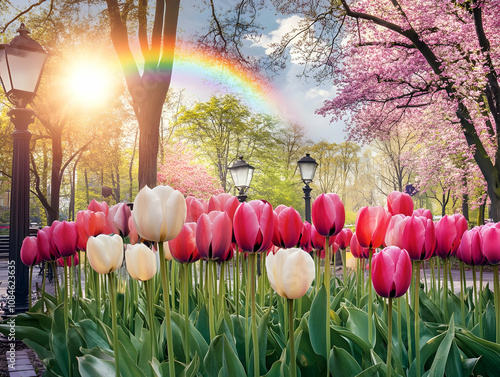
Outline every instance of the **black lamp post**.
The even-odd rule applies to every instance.
[[[251,181],[253,177],[253,173],[255,168],[247,163],[243,160],[243,156],[240,156],[238,161],[234,162],[232,166],[228,168],[231,174],[234,184],[234,186],[238,189],[239,193],[237,197],[240,202],[245,202],[247,198],[246,192],[250,186]]]
[[[311,157],[309,153],[305,153],[307,154],[298,161],[301,178],[305,184],[303,188],[304,193],[305,205],[305,219],[311,224],[311,204],[310,202],[311,198],[310,193],[312,189],[311,189],[309,185],[313,180],[314,176],[318,163]]]
[[[15,106],[7,113],[15,127],[13,134],[13,154],[11,188],[9,242],[9,288],[14,288],[9,293],[14,293],[15,301],[15,307],[9,305],[9,313],[25,312],[28,308],[28,297],[31,288],[28,282],[28,267],[21,262],[20,255],[21,246],[24,238],[29,235],[29,190],[30,186],[29,163],[29,146],[31,135],[27,128],[34,120],[34,111],[26,108],[36,95],[45,62],[47,58],[47,54],[40,44],[28,36],[29,32],[22,23],[16,37],[8,44],[0,44],[0,79],[7,98]]]

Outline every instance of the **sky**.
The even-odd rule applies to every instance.
[[[324,101],[332,98],[335,90],[329,82],[319,83],[312,79],[307,80],[297,77],[301,72],[303,68],[292,56],[285,69],[271,79],[271,86],[274,90],[269,94],[268,98],[263,98],[264,102],[275,102],[271,107],[274,113],[301,125],[305,128],[307,137],[316,142],[322,139],[339,143],[346,139],[343,123],[331,123],[329,118],[314,114],[316,110],[321,107]],[[274,12],[261,12],[258,19],[265,27],[264,33],[258,42],[249,42],[246,52],[259,56],[270,53],[269,45],[274,42],[278,42],[281,36],[285,34],[299,18],[298,16],[283,17],[275,16]],[[188,78],[182,73],[183,67],[175,62],[172,83],[173,88],[185,88],[188,95],[203,100],[208,99],[213,90],[212,81],[203,77],[195,78]],[[193,4],[193,0],[181,0],[181,12],[178,25],[181,36],[188,36],[194,30],[200,30],[207,26],[207,14],[202,14]],[[269,107],[262,107],[262,111],[269,112]],[[231,1],[226,1],[227,5],[231,6]]]

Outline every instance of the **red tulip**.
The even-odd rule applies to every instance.
[[[422,209],[415,209],[413,212],[414,215],[417,216],[422,216],[427,218],[431,220],[433,219],[431,211],[428,209],[424,209],[420,208]]]
[[[408,194],[396,191],[392,191],[387,198],[387,203],[388,209],[391,215],[402,214],[406,216],[410,216],[413,214],[414,206],[413,201]]]
[[[325,237],[320,234],[319,234],[314,225],[312,225],[311,228],[311,243],[313,248],[317,250],[324,250],[325,242]]]
[[[437,222],[435,227],[437,243],[436,255],[444,259],[455,254],[463,234],[467,228],[467,222],[464,216],[459,214],[450,216],[446,215]]]
[[[495,265],[500,263],[500,228],[493,226],[482,226],[480,230],[481,242],[481,248],[484,255],[490,264]]]
[[[401,238],[403,247],[408,253],[412,260],[427,260],[432,256],[436,248],[436,236],[434,224],[432,221],[424,217],[418,217],[413,215],[404,222],[403,232]]]
[[[377,206],[379,207],[362,207],[358,212],[355,225],[358,243],[363,247],[375,249],[382,245],[384,241],[386,233],[391,217],[390,213],[386,211],[383,207]]]
[[[234,215],[233,227],[236,241],[240,249],[245,252],[262,252],[268,250],[272,245],[272,238],[274,227],[273,220],[273,210],[270,203],[260,200],[253,200],[247,203],[243,203],[239,206]]]
[[[173,258],[177,261],[181,263],[191,263],[201,259],[197,249],[196,244],[196,239],[195,237],[197,224],[193,222],[189,222],[184,224],[179,234],[172,240],[168,241],[170,252]]]
[[[70,266],[75,266],[79,264],[79,257],[77,253],[72,256],[71,256],[64,258],[58,258],[56,261],[59,266],[64,267],[64,260],[66,260],[66,265],[72,267]]]
[[[43,261],[53,261],[58,258],[56,248],[52,236],[53,228],[49,226],[45,226],[37,232],[37,243],[38,249],[40,256]],[[55,221],[54,223],[59,223],[59,221]]]
[[[104,212],[105,216],[107,217],[109,210],[108,204],[104,201],[102,202],[98,202],[94,199],[92,199],[87,208],[89,210],[96,212]]]
[[[390,298],[396,298],[405,294],[410,285],[412,274],[412,264],[409,255],[405,250],[395,246],[390,246],[378,253],[374,254],[372,265],[372,280],[374,289],[381,297]]]
[[[274,211],[274,223],[273,244],[282,248],[291,248],[296,247],[299,242],[300,237],[303,226],[302,220],[300,214],[292,207],[283,206],[278,212]]]
[[[22,262],[27,266],[33,266],[39,264],[42,260],[40,255],[38,251],[37,238],[38,237],[33,236],[29,237],[26,237],[23,241],[20,252],[20,257]]]
[[[91,236],[95,236],[104,232],[106,225],[106,217],[104,212],[96,212],[89,210],[86,210],[77,212],[77,220],[76,220],[78,235],[78,248],[81,250],[85,250],[88,239]]]
[[[77,249],[78,235],[77,226],[75,222],[70,222],[64,221],[59,223],[54,226],[54,224],[51,226],[53,227],[52,236],[57,252],[60,257],[67,257],[71,256],[75,254]]]
[[[312,207],[312,218],[313,224],[320,235],[327,237],[337,235],[343,228],[345,220],[345,213],[344,206],[337,194],[327,193],[329,194],[322,194],[314,200]]]
[[[351,238],[350,245],[350,250],[353,256],[357,258],[363,258],[365,259],[369,257],[369,249],[367,248],[362,247],[359,243],[357,239],[357,235],[355,232]]]
[[[198,220],[196,230],[196,246],[201,257],[206,260],[219,260],[227,255],[231,246],[232,232],[232,223],[227,213],[219,211],[213,211],[208,214],[202,214]]]
[[[462,237],[461,242],[456,254],[457,258],[465,263],[469,265],[483,265],[486,259],[482,251],[481,244],[481,240],[480,227],[477,227],[470,230],[465,231]]]
[[[198,199],[192,196],[188,196],[186,199],[186,210],[187,208],[186,217],[186,222],[197,222],[202,214],[208,213],[208,203],[202,199]]]
[[[410,218],[398,213],[397,215],[392,216],[388,226],[384,242],[385,246],[396,246],[402,248],[404,248],[402,241],[402,235],[406,220]]]
[[[310,253],[312,251],[311,236],[312,227],[310,223],[306,221],[302,224],[302,229],[299,241],[299,246],[305,251]]]
[[[353,234],[350,228],[344,228],[336,237],[335,241],[339,246],[339,248],[344,249],[346,249],[349,245]]]

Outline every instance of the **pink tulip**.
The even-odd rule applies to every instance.
[[[247,203],[243,203],[239,206],[234,215],[233,227],[236,241],[240,249],[245,252],[262,252],[268,250],[272,245],[272,238],[274,227],[273,209],[270,203],[260,200],[253,200]]]
[[[413,212],[414,215],[417,216],[422,216],[427,218],[431,220],[433,219],[431,211],[428,209],[424,209],[420,208],[422,209],[415,209]]]
[[[77,266],[79,263],[79,257],[77,253],[72,256],[71,256],[64,258],[58,258],[56,261],[56,262],[59,266],[64,267],[64,260],[66,261],[66,265],[70,267],[73,266]]]
[[[387,198],[387,203],[388,209],[391,215],[402,214],[406,216],[410,216],[413,214],[414,206],[413,201],[408,194],[396,191],[392,191]]]
[[[119,203],[111,208],[115,209],[114,212],[114,216],[108,221],[112,221],[114,225],[119,232],[123,237],[127,237],[130,233],[129,220],[132,214],[129,206],[125,203]],[[111,210],[110,208],[110,214]]]
[[[351,229],[349,228],[344,228],[336,237],[335,241],[341,249],[345,249],[349,246],[353,233]]]
[[[218,260],[227,256],[231,247],[232,231],[232,223],[227,213],[219,211],[213,211],[208,214],[202,214],[198,220],[196,230],[196,246],[201,257],[206,260]]]
[[[94,199],[92,199],[87,208],[88,209],[95,212],[104,212],[105,216],[107,217],[109,210],[108,204],[104,201],[102,202],[98,202]]]
[[[407,291],[410,285],[412,274],[412,265],[410,257],[406,251],[394,246],[390,246],[378,253],[374,254],[372,265],[372,278],[373,286],[378,295],[387,298],[396,298],[404,295]]]
[[[188,196],[186,199],[186,210],[187,208],[186,217],[186,222],[197,222],[202,214],[208,213],[208,203],[202,199],[198,199],[192,196]]]
[[[53,239],[57,252],[60,257],[67,257],[71,256],[75,254],[77,249],[78,235],[77,226],[75,222],[70,222],[64,221],[53,226],[52,224],[53,229],[52,234]]]
[[[481,240],[480,227],[477,227],[470,230],[465,231],[462,237],[461,242],[456,254],[457,258],[465,263],[469,265],[483,265],[486,259],[482,251],[481,244]]]
[[[78,249],[85,250],[86,245],[89,237],[91,236],[95,236],[104,232],[106,225],[106,218],[104,212],[96,212],[89,210],[78,211],[76,220],[78,235]]]
[[[184,224],[181,230],[177,236],[173,239],[168,242],[170,252],[173,258],[180,263],[191,263],[196,261],[200,259],[200,255],[196,246],[196,240],[195,236],[196,232],[197,224],[193,222],[189,222]]]
[[[222,211],[226,212],[232,221],[236,210],[240,204],[237,197],[226,193],[222,193],[217,195],[213,195],[210,199],[208,205],[208,213],[215,210]]]
[[[310,223],[306,221],[302,224],[302,228],[299,241],[299,246],[305,251],[310,253],[312,251],[311,236],[312,227]]]
[[[359,243],[357,239],[357,235],[355,232],[351,238],[350,245],[350,250],[352,254],[355,258],[363,258],[365,259],[369,257],[369,249],[367,248],[362,247]]]
[[[40,255],[38,251],[37,238],[38,237],[33,236],[29,237],[26,237],[23,241],[20,252],[20,257],[22,262],[27,266],[33,266],[39,264],[42,260]]]
[[[355,225],[358,243],[363,247],[375,249],[379,247],[383,244],[388,226],[392,215],[382,207],[378,206],[379,207],[362,207],[358,212]]]
[[[311,244],[314,249],[319,250],[324,250],[326,240],[325,237],[320,234],[319,234],[314,225],[312,225],[311,228]]]
[[[480,230],[481,249],[485,257],[491,265],[496,265],[500,263],[500,228],[493,226],[482,226]]]
[[[296,247],[299,241],[303,225],[300,215],[293,207],[289,207],[283,206],[278,212],[274,211],[274,223],[273,244],[282,248],[289,248]]]
[[[344,206],[337,194],[327,193],[329,194],[322,194],[314,200],[312,207],[312,221],[318,233],[323,236],[328,237],[338,234],[343,228],[345,220],[345,211]]]
[[[128,220],[129,236],[130,244],[134,245],[135,244],[139,243],[139,236],[133,220],[133,216],[130,216]]]
[[[444,259],[455,254],[459,245],[463,234],[467,228],[467,222],[464,216],[459,214],[448,216],[447,214],[437,222],[435,227],[437,243],[436,255]]]
[[[397,214],[392,216],[388,226],[384,242],[385,246],[396,246],[402,248],[404,248],[402,241],[402,235],[404,227],[406,221],[409,217],[401,214]]]
[[[45,226],[37,232],[37,243],[38,249],[40,256],[43,261],[53,261],[58,258],[56,247],[53,240],[52,236],[53,228],[50,226]],[[53,225],[59,223],[59,221],[54,221]]]
[[[403,248],[407,251],[412,260],[427,260],[432,256],[436,248],[436,237],[434,223],[430,220],[424,217],[418,217],[413,215],[405,220],[401,239]]]

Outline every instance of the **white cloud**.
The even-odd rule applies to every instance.
[[[333,90],[330,91],[323,89],[315,87],[308,90],[307,91],[305,97],[310,98],[331,99],[333,95]]]

